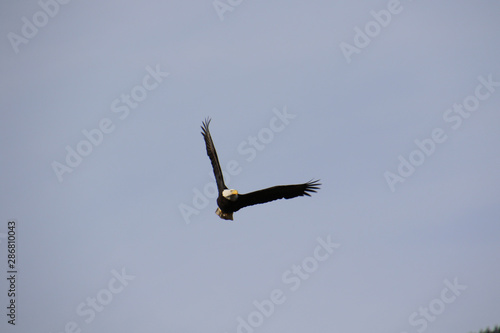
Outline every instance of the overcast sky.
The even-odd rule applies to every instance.
[[[500,306],[500,192],[500,65],[499,2],[487,1],[263,1],[113,1],[88,3],[82,0],[3,1],[0,5],[1,56],[0,173],[0,296],[1,332],[218,332],[222,333],[287,332],[464,333],[500,324],[498,313]],[[213,174],[200,131],[201,122],[211,116],[211,130],[228,186],[244,193],[275,185],[321,179],[321,190],[311,197],[283,200],[240,210],[233,221],[222,220],[214,213]],[[8,296],[7,238],[9,220],[16,223],[15,297]],[[9,324],[6,307],[15,300],[15,326]]]

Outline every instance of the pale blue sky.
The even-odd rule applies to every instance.
[[[488,1],[315,1],[219,1],[236,5],[219,16],[212,1],[109,1],[104,4],[74,1],[56,6],[54,1],[3,2],[0,6],[1,56],[0,173],[0,267],[6,276],[6,232],[9,219],[16,219],[18,227],[17,327],[13,328],[2,314],[1,332],[111,332],[395,332],[467,332],[499,324],[500,293],[499,244],[500,128],[500,66],[499,3]],[[244,193],[270,186],[321,179],[323,188],[313,196],[246,208],[236,213],[234,222],[223,221],[215,215],[216,200],[195,197],[214,180],[199,127],[206,116],[212,117],[211,131],[222,165],[237,163],[228,185]],[[370,43],[346,59],[340,45],[356,45],[356,27],[371,34]],[[391,188],[383,174],[398,176],[398,164],[411,158],[418,165]],[[250,137],[260,137],[266,142],[249,162]],[[267,317],[253,303],[268,304],[274,292],[278,303]],[[0,281],[0,302],[3,309],[8,303],[6,278]],[[87,155],[67,166],[67,148]],[[434,129],[440,129],[444,142],[429,144]],[[329,254],[318,239],[340,244]],[[419,153],[415,140],[427,142],[428,154]],[[454,105],[464,103],[471,111],[453,112]],[[188,207],[196,213],[186,218],[180,211]],[[290,116],[284,121],[274,117],[286,111]],[[36,21],[39,26],[36,34],[28,27]],[[85,130],[96,144],[86,143]],[[52,166],[58,164],[60,175],[60,181]]]

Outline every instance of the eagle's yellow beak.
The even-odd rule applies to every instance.
[[[231,194],[234,195],[238,195],[238,191],[236,190],[231,190]]]

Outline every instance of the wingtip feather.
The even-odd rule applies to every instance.
[[[209,132],[209,125],[211,121],[211,119],[210,117],[206,117],[204,121],[203,121],[201,126],[202,130],[201,134],[204,136]]]
[[[306,183],[306,187],[304,191],[304,195],[310,196],[311,195],[307,192],[311,192],[316,193],[318,189],[319,191],[321,184],[319,179],[316,180],[312,179]]]

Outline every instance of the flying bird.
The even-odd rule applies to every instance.
[[[212,165],[218,189],[218,193],[216,214],[221,218],[227,220],[233,220],[233,213],[245,207],[253,205],[260,204],[284,198],[289,199],[301,196],[310,196],[310,193],[318,190],[320,185],[319,180],[312,180],[306,183],[290,185],[280,185],[244,194],[240,193],[234,189],[228,189],[224,182],[223,176],[216,150],[209,130],[209,125],[212,119],[208,118],[202,124],[202,133],[206,145],[206,149]]]

